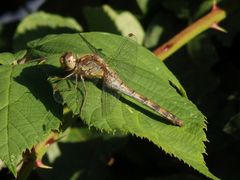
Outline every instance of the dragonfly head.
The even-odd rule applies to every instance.
[[[67,52],[63,54],[60,58],[60,63],[63,68],[69,71],[73,70],[75,68],[76,64],[76,59],[77,59],[72,52]]]

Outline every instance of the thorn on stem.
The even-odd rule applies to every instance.
[[[108,161],[107,164],[108,166],[112,166],[114,164],[115,160],[112,156]]]
[[[218,25],[218,23],[213,23],[211,26],[211,28],[222,32],[227,33],[227,30],[226,30]]]
[[[216,0],[213,0],[212,11],[218,10],[219,8],[217,5]]]
[[[48,169],[52,169],[52,167],[50,166],[46,166],[48,165],[43,164],[41,159],[37,159],[35,162],[35,167],[39,168]]]

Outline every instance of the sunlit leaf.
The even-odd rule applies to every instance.
[[[52,34],[72,32],[77,32],[82,30],[82,28],[74,19],[70,18],[63,17],[59,15],[56,15],[44,12],[37,12],[25,17],[18,26],[15,33],[14,40],[14,49],[18,50],[26,47],[26,43],[37,38],[39,38],[45,35]]]
[[[101,7],[86,7],[84,10],[84,15],[87,21],[89,27],[91,31],[100,31],[107,32],[124,35],[125,36],[131,33],[135,34],[138,37],[137,40],[140,44],[143,42],[144,35],[144,31],[140,23],[132,13],[127,11],[122,11],[124,12],[119,13],[109,6],[108,5],[104,5]]]
[[[208,177],[215,179],[216,177],[210,173],[205,164],[203,157],[203,153],[205,153],[205,147],[203,142],[207,140],[204,130],[205,126],[205,118],[197,108],[184,96],[184,92],[178,81],[162,62],[146,49],[138,45],[137,63],[135,63],[136,71],[133,77],[123,79],[125,83],[133,89],[156,102],[184,121],[184,127],[179,127],[166,123],[166,120],[161,117],[144,106],[132,99],[123,95],[120,99],[113,99],[115,105],[113,110],[106,119],[102,119],[101,113],[102,109],[101,102],[101,97],[102,91],[101,86],[97,85],[92,81],[86,81],[87,94],[85,98],[85,102],[82,108],[79,104],[83,99],[78,100],[76,97],[82,98],[78,89],[74,88],[69,88],[66,80],[61,80],[53,84],[54,89],[58,90],[63,99],[63,103],[65,103],[73,110],[74,114],[79,116],[83,119],[85,123],[98,129],[113,133],[117,131],[134,134],[139,137],[143,137],[148,139],[168,153],[183,161]],[[64,52],[69,51],[80,55],[82,54],[91,53],[90,49],[85,44],[78,34],[65,34],[61,35],[49,36],[33,42],[29,44],[35,54],[47,56],[60,55]],[[83,35],[91,44],[105,54],[107,59],[118,47],[123,38],[119,36],[103,33],[87,33]],[[111,68],[118,72],[120,77],[125,77],[121,74],[125,72],[118,67],[111,66]],[[131,43],[128,53],[130,58],[136,43]],[[129,72],[132,68],[133,64],[129,64]],[[173,83],[175,87],[171,86],[169,82]]]

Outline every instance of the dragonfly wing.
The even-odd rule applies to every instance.
[[[109,89],[103,82],[103,89],[101,97],[102,116],[103,119],[108,120],[111,115],[114,111],[114,109],[116,106],[116,99],[120,98],[120,96],[116,91]]]
[[[88,41],[84,36],[79,33],[80,38],[81,38],[86,45],[92,52],[92,53],[97,55],[103,58],[105,58],[105,55],[102,53]]]
[[[112,52],[110,56],[107,56],[104,54],[89,42],[83,35],[79,34],[79,35],[82,40],[86,45],[88,49],[90,49],[92,53],[97,55],[104,59],[107,64],[117,72],[120,77],[122,76],[125,80],[129,78],[130,77],[132,78],[135,71],[135,66],[137,62],[137,51],[138,44],[137,46],[136,36],[131,33],[126,37],[122,37],[117,49]]]
[[[123,80],[125,81],[129,79],[129,78],[133,78],[134,73],[135,71],[137,60],[137,54],[138,48],[137,50],[138,44],[137,46],[136,36],[131,33],[126,37],[124,37],[122,41],[119,45],[119,48],[113,52],[113,53],[110,57],[109,62],[108,64],[113,67],[113,68],[122,79]]]
[[[135,69],[135,65],[137,61],[137,47],[136,38],[133,34],[129,34],[127,37],[123,37],[121,42],[119,43],[119,47],[114,51],[110,57],[108,57],[105,55],[91,44],[83,35],[79,34],[79,35],[86,45],[92,52],[93,53],[103,58],[109,66],[115,70],[122,80],[127,80],[131,77],[132,79]],[[113,112],[115,107],[116,107],[116,98],[119,98],[120,96],[118,93],[113,90],[110,89],[103,84],[101,102],[102,112],[102,116],[104,119],[108,119],[109,115]]]

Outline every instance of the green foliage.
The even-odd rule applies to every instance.
[[[17,164],[21,158],[22,153],[27,149],[31,149],[36,144],[44,139],[50,131],[59,127],[61,110],[59,106],[57,106],[52,97],[51,88],[47,82],[46,77],[43,71],[44,67],[31,64],[19,65],[15,66],[11,65],[4,65],[0,66],[0,77],[1,75],[0,84],[0,122],[1,126],[0,135],[1,139],[0,144],[0,157],[15,176],[16,176],[16,168]]]
[[[154,114],[144,107],[133,100],[124,96],[121,100],[109,96],[112,102],[110,106],[115,108],[111,111],[108,111],[109,116],[105,120],[102,116],[103,107],[101,105],[102,89],[98,87],[90,81],[86,81],[86,87],[87,95],[84,100],[84,105],[81,107],[83,103],[83,93],[76,89],[74,84],[70,88],[68,83],[61,80],[53,84],[54,89],[58,90],[67,106],[72,110],[74,114],[80,116],[89,126],[93,126],[98,129],[113,133],[117,131],[134,134],[139,137],[143,137],[148,139],[167,152],[177,157],[204,174],[210,177],[215,178],[206,168],[202,155],[205,151],[203,141],[207,141],[203,130],[205,126],[204,122],[205,118],[187,98],[178,94],[175,88],[171,87],[170,82],[182,92],[182,88],[174,76],[167,69],[164,64],[143,47],[138,46],[137,60],[136,64],[131,64],[131,58],[136,45],[135,43],[129,42],[129,50],[121,53],[114,59],[106,59],[119,48],[119,42],[123,41],[121,37],[108,34],[94,33],[83,34],[87,40],[103,53],[108,64],[115,64],[110,61],[120,61],[121,64],[126,62],[121,62],[126,54],[130,61],[123,70],[119,66],[113,67],[114,69],[130,88],[131,87],[140,93],[151,99],[154,97],[154,101],[171,112],[184,121],[185,126],[181,128],[167,124],[165,120]],[[56,55],[61,56],[62,52],[72,51],[77,54],[83,54],[92,53],[87,45],[83,41],[78,34],[65,34],[67,35],[50,36],[34,41],[28,45],[32,48],[33,55],[35,52],[39,55],[49,56]],[[136,73],[130,78],[123,75],[132,70],[133,65],[136,65]],[[57,46],[54,44],[60,44]]]
[[[14,175],[25,171],[25,166],[20,167],[28,157],[28,152],[34,152],[39,144],[46,141],[46,137],[52,132],[60,133],[58,142],[51,145],[47,153],[46,163],[54,168],[50,170],[36,170],[46,179],[144,179],[149,179],[149,177],[183,179],[189,178],[198,179],[198,172],[212,179],[218,179],[211,172],[223,178],[234,179],[240,176],[231,170],[237,167],[234,163],[239,157],[237,142],[239,141],[239,70],[233,60],[236,56],[232,55],[230,49],[233,44],[237,47],[239,28],[239,11],[235,11],[239,6],[239,2],[219,0],[221,8],[226,9],[228,17],[221,25],[229,31],[227,35],[211,30],[188,42],[187,46],[165,61],[168,68],[148,50],[132,41],[127,41],[124,37],[130,32],[136,35],[138,44],[142,44],[147,48],[154,48],[168,40],[190,24],[207,13],[212,7],[212,0],[201,1],[171,0],[154,1],[139,0],[135,1],[113,1],[109,4],[103,4],[93,1],[63,2],[48,1],[40,8],[57,14],[48,13],[41,11],[31,14],[18,23],[0,24],[0,48],[7,52],[0,53],[0,158]],[[74,78],[65,80],[59,78],[68,75],[60,67],[59,58],[65,51],[70,51],[80,56],[92,52],[78,34],[82,30],[87,31],[101,31],[110,33],[91,32],[82,34],[103,56],[108,65],[115,71],[128,86],[157,103],[179,117],[184,121],[184,127],[178,127],[170,124],[158,114],[125,95],[104,91],[101,80],[85,80],[87,93],[84,97],[82,82],[75,84]],[[122,46],[123,51],[114,59],[108,58],[117,52],[123,41],[128,43],[127,47]],[[124,168],[132,170],[120,175],[114,172],[117,168]],[[207,136],[210,141],[205,151],[206,134],[208,128]],[[218,167],[215,159],[226,166]],[[234,147],[234,151],[227,151],[230,145]],[[107,104],[103,104],[103,99],[107,95]],[[224,54],[226,50],[230,51],[231,56]],[[198,171],[190,171],[189,166]],[[206,129],[206,116],[209,123]],[[108,112],[108,116],[103,116],[104,112]],[[66,14],[72,17],[60,16]],[[13,49],[17,51],[9,54]],[[127,138],[127,134],[134,135]],[[211,173],[206,166],[205,159]],[[207,151],[208,156],[203,157]],[[227,169],[232,171],[224,173]],[[118,36],[109,33],[123,35]],[[160,171],[165,173],[155,173]]]
[[[37,66],[36,64],[18,65],[17,64],[19,60],[26,58],[26,50],[22,50],[14,54],[10,53],[0,53],[0,63],[4,66],[0,66],[1,72],[1,98],[0,122],[2,123],[0,134],[2,138],[0,143],[1,148],[0,157],[16,177],[16,168],[24,151],[31,148],[48,136],[49,132],[54,129],[58,130],[61,119],[61,107],[55,103],[52,95],[52,91],[51,87],[47,81],[49,68],[53,72],[54,70],[47,66]],[[62,31],[61,28],[72,28],[80,31],[80,26],[73,20],[69,18],[62,18],[59,16],[47,14],[48,13],[39,12],[28,17],[21,22],[16,31],[15,38],[15,49],[26,47],[26,43],[30,40],[50,33],[52,28],[53,32]]]
[[[44,35],[60,33],[69,32],[77,32],[82,30],[81,26],[73,19],[71,18],[62,17],[58,15],[56,15],[44,12],[36,12],[27,17],[21,21],[16,30],[14,40],[14,49],[17,50],[21,49],[26,47],[26,43],[30,41],[44,36]]]
[[[112,33],[125,35],[125,36],[130,32],[136,35],[137,37],[137,41],[141,44],[142,44],[144,36],[144,31],[140,23],[139,22],[131,12],[125,11],[124,11],[120,13],[117,12],[109,6],[108,5],[104,5],[100,7],[86,7],[84,10],[84,15],[86,18],[88,25],[89,29],[92,31],[97,31],[110,32]],[[98,19],[98,21],[95,20]]]
[[[5,65],[16,64],[18,60],[19,60],[23,59],[27,52],[27,50],[21,50],[14,54],[8,52],[2,53],[0,53],[0,64]]]
[[[228,134],[230,134],[234,136],[235,138],[239,139],[240,135],[240,113],[237,114],[231,118],[229,122],[225,125],[223,130]]]

